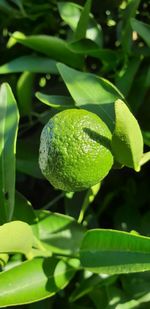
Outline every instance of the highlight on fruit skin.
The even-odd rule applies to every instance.
[[[46,178],[56,189],[60,189],[66,191],[79,191],[84,190],[100,182],[109,172],[113,164],[113,156],[110,149],[111,133],[106,124],[95,114],[83,109],[73,109],[75,108],[62,111],[53,116],[44,127],[41,133],[39,155],[39,165],[42,172]]]

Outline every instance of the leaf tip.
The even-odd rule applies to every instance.
[[[35,92],[35,97],[39,99],[40,93],[41,92]]]

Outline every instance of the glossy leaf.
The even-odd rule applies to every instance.
[[[43,244],[45,248],[53,252],[61,254],[75,254],[78,252],[83,236],[84,229],[72,218],[68,216],[47,211],[38,211],[36,212],[37,218],[37,225],[39,233],[39,238]]]
[[[4,253],[0,253],[0,268],[3,268],[7,263],[9,259],[9,255]]]
[[[141,166],[145,164],[150,161],[150,150],[149,152],[143,153],[143,155],[141,159],[140,164]]]
[[[135,172],[140,170],[140,163],[143,153],[143,140],[141,131],[139,125],[137,121],[124,102],[118,99],[115,103],[116,122],[115,126],[115,130],[112,137],[112,150],[116,160],[117,161],[122,164],[131,168],[135,168]]]
[[[15,158],[16,150],[16,141],[18,126],[19,119],[19,115],[17,106],[16,101],[11,90],[10,86],[6,83],[1,85],[0,94],[0,222],[3,223],[10,220],[12,216],[14,208],[15,184],[15,174],[16,156]]]
[[[132,29],[138,33],[150,48],[150,25],[137,20],[134,17],[133,19],[132,17],[131,22]]]
[[[99,59],[102,63],[106,65],[110,68],[116,67],[120,57],[119,52],[117,53],[114,51],[110,49],[100,48],[92,41],[88,39],[81,39],[83,40],[72,42],[67,46],[71,49],[71,50],[79,54],[87,56],[91,56],[91,57]]]
[[[72,108],[74,107],[74,103],[71,97],[63,96],[48,95],[38,92],[37,91],[36,96],[36,97],[43,103],[53,108],[59,109],[62,108]]]
[[[83,10],[83,7],[75,3],[71,2],[59,2],[58,5],[58,9],[62,19],[69,25],[73,32],[75,32],[77,28],[78,23],[80,19],[81,14]],[[86,32],[86,38],[90,39],[95,42],[98,46],[102,47],[103,43],[103,38],[101,26],[97,24],[92,14],[90,14],[90,20],[89,18],[88,28]]]
[[[116,87],[108,81],[96,75],[88,73],[81,72],[70,68],[63,64],[58,64],[58,68],[63,79],[69,91],[75,102],[77,107],[84,108],[92,111],[98,114],[109,127],[113,130],[115,117],[114,112],[114,101],[118,98],[124,97],[122,95]]]
[[[26,71],[34,73],[47,73],[58,74],[58,71],[56,65],[56,61],[45,57],[30,55],[26,55],[28,56],[22,56],[18,58],[11,60],[11,61],[0,66],[0,74],[6,74],[18,72],[22,72]]]
[[[89,16],[91,8],[91,0],[87,0],[83,9],[75,31],[74,38],[77,40],[81,40],[79,39],[85,38],[86,34],[86,31],[88,26],[89,20]]]
[[[78,68],[82,67],[83,59],[84,58],[79,55],[77,55],[71,51],[68,47],[67,43],[63,40],[59,38],[51,36],[45,35],[36,35],[26,36],[22,33],[17,32],[12,35],[16,42],[20,43],[23,45],[32,49],[48,56],[53,59],[58,61],[62,61],[67,64],[72,66]]]
[[[31,227],[26,223],[21,221],[13,221],[0,226],[0,253],[23,253],[27,255],[31,251],[33,243],[33,235]]]
[[[48,297],[52,296],[67,285],[77,270],[79,265],[78,260],[72,260],[64,261],[52,257],[48,258],[38,258],[25,262],[20,265],[13,268],[7,271],[0,273],[0,305],[1,307],[17,305],[30,303],[41,300]]]
[[[114,274],[134,272],[146,271],[150,270],[150,238],[129,233],[113,230],[98,229],[96,230],[92,230],[87,232],[84,237],[82,243],[80,250],[80,258],[82,266],[90,271],[97,273]]]
[[[34,74],[29,72],[26,72],[26,71],[22,73],[17,83],[17,97],[18,101],[19,109],[21,116],[26,116],[26,115],[30,118],[31,118],[32,102],[32,93],[34,78]]]

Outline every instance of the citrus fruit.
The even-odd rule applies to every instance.
[[[113,162],[113,157],[110,148],[111,133],[105,123],[95,114],[86,110],[80,109],[68,109],[54,115],[45,126],[41,134],[39,158],[39,164],[43,174],[55,188],[67,191],[78,191],[86,189],[101,181],[108,173],[112,166]]]

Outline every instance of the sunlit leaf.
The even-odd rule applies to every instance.
[[[134,17],[133,19],[132,17],[131,22],[132,29],[138,33],[150,48],[150,25],[137,20]]]
[[[43,299],[52,296],[67,285],[75,273],[79,266],[79,261],[74,259],[65,261],[52,257],[48,258],[37,258],[23,263],[7,271],[0,273],[0,305],[1,307],[17,305],[25,304],[35,302]]]
[[[60,96],[48,95],[38,92],[37,91],[36,96],[42,103],[43,103],[53,108],[59,109],[62,108],[72,108],[74,107],[74,103],[71,97],[64,96]]]
[[[52,251],[53,252],[61,254],[61,253],[68,254],[75,254],[78,252],[81,242],[83,235],[84,230],[81,225],[77,224],[77,222],[72,218],[68,216],[47,211],[38,211],[36,212],[37,218],[37,225],[39,233],[39,238],[45,247],[47,249]]]
[[[10,220],[12,216],[14,208],[15,184],[15,174],[16,156],[15,158],[16,152],[16,142],[18,126],[19,119],[19,115],[17,105],[14,97],[10,87],[7,83],[3,83],[1,87],[0,92],[0,201],[1,205],[0,210],[0,222],[3,223]]]
[[[80,19],[79,19],[76,30],[75,31],[74,38],[77,40],[81,40],[79,39],[85,38],[88,25],[89,21],[89,16],[91,8],[91,0],[87,0],[83,9],[81,13]]]
[[[122,164],[131,168],[133,168],[137,171],[141,170],[140,169],[140,163],[143,153],[143,140],[141,131],[139,125],[137,121],[124,102],[118,99],[115,103],[115,109],[116,119],[115,130],[112,137],[112,150],[116,160],[117,161]]]
[[[83,7],[75,3],[71,2],[59,2],[58,5],[58,9],[62,19],[69,25],[73,32],[75,32],[77,28],[78,23],[80,19],[81,14],[83,10]],[[89,18],[88,28],[86,32],[86,38],[90,39],[95,42],[98,46],[102,47],[103,43],[103,38],[101,26],[97,24],[92,14],[90,14],[90,20]]]
[[[145,164],[150,161],[150,151],[145,153],[144,153],[141,159],[140,164],[141,166]]]
[[[87,109],[98,114],[108,126],[112,129],[114,128],[115,115],[114,112],[114,101],[118,98],[123,97],[117,88],[107,80],[103,79],[96,75],[88,73],[81,72],[70,68],[63,64],[57,64],[58,68],[63,79],[69,91],[75,102],[78,107]]]
[[[5,266],[7,263],[9,259],[9,255],[6,253],[0,253],[0,268]]]
[[[0,74],[7,74],[11,73],[20,72],[26,71],[36,73],[47,73],[58,74],[58,71],[56,65],[56,61],[48,58],[39,56],[32,55],[28,55],[26,56],[22,56],[18,58],[11,60],[11,61],[0,66]]]
[[[90,271],[97,273],[113,274],[146,271],[150,270],[150,238],[136,235],[129,233],[113,230],[98,229],[96,230],[92,230],[87,232],[84,237],[82,243],[80,250],[80,257],[82,266]]]
[[[26,116],[26,115],[31,119],[32,101],[32,93],[34,78],[34,74],[29,72],[26,72],[26,71],[22,73],[17,83],[17,97],[18,101],[19,109],[21,116]],[[25,96],[24,94],[25,92]]]
[[[53,36],[43,35],[37,35],[25,36],[22,32],[18,32],[13,34],[12,35],[16,42],[17,42],[23,45],[41,53],[46,55],[55,60],[64,62],[65,63],[74,67],[79,68],[82,66],[83,61],[83,57],[72,52],[68,47],[67,43],[63,40],[59,38]]]
[[[21,253],[28,254],[30,251],[32,247],[33,243],[33,235],[31,227],[26,223],[21,221],[13,221],[0,226],[0,253]]]

